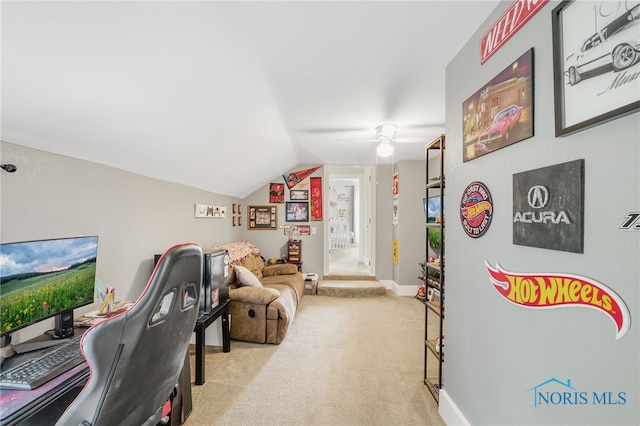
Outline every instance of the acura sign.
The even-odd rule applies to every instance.
[[[533,208],[541,208],[547,205],[548,199],[549,194],[547,188],[541,185],[536,185],[531,187],[528,193],[528,201],[529,205]]]
[[[516,244],[579,253],[583,253],[583,226],[584,164],[584,159],[520,173],[513,175],[513,243]]]

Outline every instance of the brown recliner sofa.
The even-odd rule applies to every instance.
[[[269,343],[278,344],[282,342],[294,318],[298,304],[304,293],[304,277],[298,270],[296,265],[292,264],[265,265],[259,250],[255,245],[247,241],[243,241],[209,248],[210,249],[228,249],[230,261],[229,284],[229,311],[231,318],[231,323],[230,331],[232,339],[258,343]],[[235,265],[240,265],[251,271],[263,286],[244,286],[240,284],[235,272]]]

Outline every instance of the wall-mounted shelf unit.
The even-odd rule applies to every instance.
[[[426,292],[425,303],[424,365],[424,382],[435,399],[439,402],[439,391],[443,388],[444,352],[445,275],[445,245],[444,230],[445,226],[444,205],[445,178],[444,163],[445,135],[441,135],[425,146],[425,183],[425,230],[426,234],[425,255],[425,262],[421,264],[423,271],[422,275]],[[430,197],[439,211],[428,214]],[[437,253],[431,253],[429,248],[433,243],[434,239],[438,241]]]

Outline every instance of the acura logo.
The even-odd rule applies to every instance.
[[[541,208],[547,205],[548,199],[548,190],[545,186],[537,185],[530,188],[527,197],[529,205],[533,208]]]

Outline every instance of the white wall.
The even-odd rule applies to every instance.
[[[378,165],[376,168],[376,183],[374,188],[376,200],[375,223],[375,256],[376,262],[375,267],[376,279],[393,281],[392,244],[394,228],[392,224],[392,177],[393,171],[391,166],[387,165]]]
[[[554,137],[551,10],[559,3],[550,2],[489,60],[481,67],[479,57],[479,39],[513,2],[503,2],[448,66],[446,72],[447,116],[447,142],[445,164],[447,180],[445,207],[447,212],[446,351],[444,391],[453,404],[472,425],[558,424],[607,425],[640,423],[639,317],[640,285],[640,232],[623,232],[618,229],[626,213],[640,208],[640,116],[638,112],[561,138]],[[578,159],[585,159],[584,254],[512,245],[512,174]],[[462,163],[462,103],[532,46],[534,50],[535,136],[466,163]],[[631,328],[623,338],[616,341],[613,321],[597,310],[578,307],[555,309],[526,309],[508,302],[492,287],[484,264],[485,260],[516,272],[577,274],[599,281],[614,290],[626,303],[632,317]],[[482,238],[471,239],[463,231],[457,214],[463,189],[475,179],[489,186],[494,202],[494,217],[490,229]],[[534,406],[534,394],[531,388],[553,378],[572,384],[567,403]],[[594,404],[593,395],[611,392],[613,404]],[[585,392],[586,402],[569,403],[574,392]],[[640,71],[640,64],[635,64],[634,72]],[[569,390],[560,386],[554,390]],[[622,391],[625,404],[619,396]]]
[[[396,293],[403,295],[416,295],[417,286],[421,283],[418,278],[422,272],[418,263],[425,261],[425,249],[426,235],[424,223],[425,219],[423,200],[425,193],[424,185],[425,181],[425,161],[404,161],[396,162],[395,170],[398,172],[399,180],[398,207],[398,225],[394,226],[394,236],[399,239],[398,265],[394,267],[394,282],[400,287]]]
[[[135,300],[145,286],[152,271],[153,256],[162,252],[176,243],[195,242],[205,247],[234,241],[240,238],[240,228],[231,225],[231,208],[236,199],[185,186],[153,179],[105,166],[8,143],[1,142],[1,162],[15,164],[19,170],[10,174],[1,170],[0,241],[7,242],[90,235],[98,235],[97,277],[105,284],[116,288],[116,298],[120,300]],[[227,219],[214,219],[194,218],[194,204],[209,204],[227,207]],[[35,327],[29,327],[14,334],[13,342],[18,343],[53,327],[53,319]],[[91,305],[78,311],[81,313],[97,307]]]

